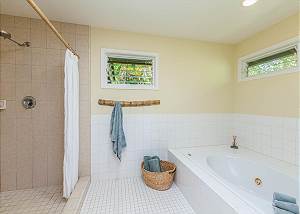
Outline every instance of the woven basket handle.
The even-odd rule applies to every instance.
[[[169,174],[172,174],[176,172],[176,168],[172,169],[174,170],[169,171]]]

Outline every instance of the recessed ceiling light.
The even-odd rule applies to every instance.
[[[252,5],[256,3],[258,0],[244,0],[243,2],[243,6],[247,7]]]

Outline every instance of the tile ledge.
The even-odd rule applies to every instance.
[[[86,195],[90,184],[90,176],[83,176],[85,177],[80,177],[77,183],[76,184],[75,188],[69,199],[68,199],[66,204],[63,210],[62,214],[78,213],[79,214]]]

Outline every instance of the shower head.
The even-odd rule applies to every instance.
[[[0,37],[4,37],[2,38],[7,39],[15,43],[20,46],[24,47],[28,47],[30,46],[30,42],[26,41],[27,42],[20,43],[11,38],[11,34],[3,30],[1,30],[0,33]]]
[[[3,30],[0,31],[0,36],[4,38],[5,39],[11,39],[11,34]]]

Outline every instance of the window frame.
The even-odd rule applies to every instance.
[[[290,39],[276,44],[270,47],[266,48],[245,56],[239,58],[238,63],[238,81],[245,81],[261,79],[274,76],[292,73],[297,72],[299,72],[300,56],[300,39],[297,37]],[[249,77],[245,75],[247,67],[247,64],[252,61],[253,61],[266,57],[285,51],[294,47],[297,51],[297,66],[295,67],[265,74],[257,75]]]
[[[127,89],[148,90],[157,90],[158,88],[158,77],[159,55],[155,53],[138,51],[125,50],[113,49],[105,48],[101,48],[101,73],[100,78],[101,88],[106,89]],[[137,85],[131,84],[111,84],[107,83],[108,76],[107,75],[107,71],[106,71],[108,63],[108,57],[111,56],[117,56],[117,55],[130,57],[135,56],[142,58],[153,58],[153,82],[151,85],[135,84]]]

